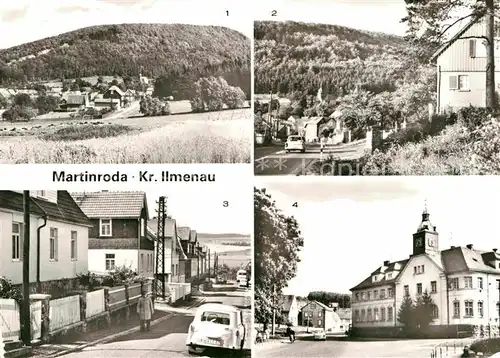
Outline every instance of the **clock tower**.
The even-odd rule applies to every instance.
[[[426,206],[422,214],[422,220],[417,230],[413,235],[413,255],[428,254],[435,254],[439,252],[438,241],[438,234],[436,230],[436,227],[431,224],[430,219],[430,215],[427,210]]]

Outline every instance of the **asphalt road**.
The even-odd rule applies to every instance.
[[[256,346],[256,357],[286,357],[290,358],[301,357],[326,357],[359,358],[365,357],[374,358],[403,358],[401,357],[410,358],[416,357],[423,358],[430,357],[434,346],[447,340],[411,340],[377,341],[342,341],[338,340],[316,341],[306,341],[296,340],[293,344],[285,340],[280,341],[270,341]],[[455,352],[450,348],[448,357],[453,357],[459,355],[459,349]]]
[[[152,326],[150,332],[137,332],[117,339],[108,343],[89,347],[80,352],[72,353],[65,356],[73,358],[118,357],[132,357],[136,358],[143,357],[189,357],[185,342],[187,335],[189,325],[192,321],[196,308],[181,313],[174,313],[169,319]],[[242,308],[245,307],[245,321],[249,324],[251,313],[249,306],[250,302],[250,295],[243,296],[243,293],[236,293],[238,296],[230,296],[219,294],[207,296],[205,303],[220,303],[238,306]],[[227,353],[223,351],[206,352],[205,357],[228,357]],[[238,356],[250,357],[250,351],[246,351]]]
[[[255,175],[305,175],[310,167],[316,162],[326,159],[330,156],[334,156],[340,160],[349,160],[358,159],[364,154],[365,146],[365,141],[361,141],[343,145],[327,146],[321,154],[320,145],[309,145],[305,153],[295,152],[288,153],[281,147],[276,146],[262,147],[255,147],[255,154],[254,171]]]

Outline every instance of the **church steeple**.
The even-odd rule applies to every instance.
[[[420,224],[416,231],[413,235],[413,255],[424,254],[429,254],[439,252],[438,243],[438,234],[436,230],[436,226],[433,226],[430,220],[430,215],[427,206],[427,201],[425,201],[424,209],[422,213],[422,219]]]

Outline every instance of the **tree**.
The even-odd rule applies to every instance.
[[[37,111],[31,107],[21,106],[14,105],[2,113],[2,118],[3,118],[8,121],[27,121],[31,119],[37,115]]]
[[[436,306],[431,297],[426,290],[422,295],[418,297],[414,308],[415,312],[414,314],[416,326],[421,330],[427,328],[434,319],[434,313],[436,309]]]
[[[58,106],[59,101],[57,97],[51,96],[41,95],[36,98],[34,105],[34,108],[38,109],[38,114],[43,114],[48,113],[55,110]]]
[[[246,96],[242,89],[238,87],[234,87],[228,85],[228,86],[224,88],[225,92],[224,101],[227,107],[227,108],[232,109],[242,108],[245,102]]]
[[[8,106],[8,102],[6,98],[4,96],[0,95],[0,108],[6,108]]]
[[[294,217],[285,216],[278,208],[270,195],[266,193],[265,189],[254,188],[254,225],[255,255],[255,316],[257,321],[268,324],[272,318],[272,311],[273,305],[276,307],[283,290],[287,285],[288,281],[296,276],[297,264],[300,260],[298,254],[303,245],[303,239],[301,235],[298,223]]]
[[[486,30],[486,36],[461,36],[460,39],[477,39],[482,40],[486,47],[486,94],[485,107],[493,109],[497,109],[495,90],[495,45],[494,41],[495,35],[495,11],[499,10],[499,3],[492,0],[480,0],[476,1],[462,0],[446,1],[424,0],[405,0],[408,15],[401,20],[408,25],[407,38],[413,45],[413,49],[422,60],[428,60],[433,52],[441,45],[447,43],[450,33],[456,30],[456,25],[465,21],[476,21],[484,19]]]
[[[15,95],[14,95],[12,100],[12,104],[16,106],[25,107],[29,107],[33,105],[33,102],[31,98],[28,94],[24,93],[19,93]]]
[[[351,295],[333,292],[319,291],[313,291],[308,294],[307,299],[311,301],[315,300],[324,304],[328,306],[331,303],[338,303],[340,308],[351,308]]]
[[[407,332],[414,327],[415,322],[414,317],[414,305],[413,301],[409,295],[405,295],[402,302],[397,316],[398,322],[402,324]]]
[[[168,103],[164,103],[157,98],[149,96],[142,96],[140,103],[140,112],[145,116],[152,116],[167,115],[171,114],[170,107]]]

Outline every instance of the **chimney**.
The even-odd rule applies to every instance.
[[[473,244],[470,244],[466,245],[467,249],[472,250],[473,248]]]
[[[450,249],[455,249],[456,247],[455,246],[451,246]]]
[[[434,230],[436,233],[437,229],[437,226],[434,226]]]
[[[493,252],[496,253],[497,252],[497,248],[492,249]]]
[[[389,266],[390,262],[391,261],[384,261],[383,264],[383,266]]]

